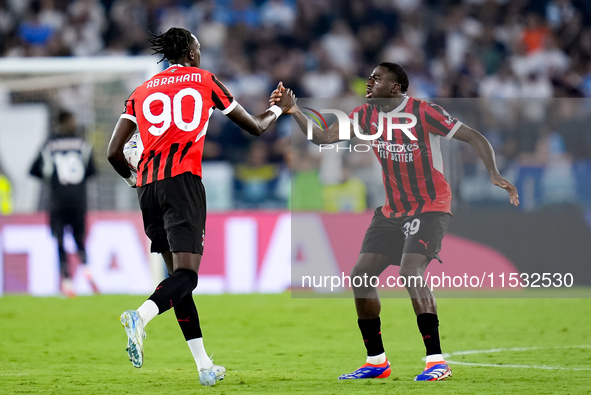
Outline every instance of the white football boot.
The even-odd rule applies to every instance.
[[[214,364],[211,369],[201,369],[199,372],[199,379],[201,384],[205,386],[211,386],[215,385],[216,381],[220,381],[224,379],[226,372],[225,367],[218,365]]]
[[[121,323],[125,330],[128,338],[128,343],[126,351],[128,352],[129,359],[135,368],[141,368],[143,364],[143,340],[146,336],[144,329],[144,325],[136,310],[127,310],[121,315],[120,319]]]

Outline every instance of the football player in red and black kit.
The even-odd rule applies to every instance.
[[[205,191],[201,180],[203,147],[210,116],[216,108],[250,134],[258,136],[270,127],[280,115],[290,108],[284,101],[274,105],[261,115],[251,116],[232,96],[228,90],[211,72],[199,68],[201,55],[199,40],[186,29],[172,28],[163,34],[151,37],[152,49],[169,62],[170,66],[137,87],[125,103],[125,110],[115,127],[108,149],[108,159],[117,172],[132,188],[136,186],[146,234],[151,239],[151,251],[162,254],[170,276],[159,284],[153,294],[137,310],[128,310],[120,316],[128,337],[128,353],[133,365],[139,368],[143,363],[143,348],[144,328],[152,318],[173,307],[176,317],[197,365],[201,384],[209,386],[225,377],[225,367],[214,365],[205,352],[197,310],[191,293],[198,284],[198,272],[204,247],[206,211]],[[131,172],[123,154],[123,147],[138,128],[144,148],[137,170],[137,175]]]
[[[416,381],[442,380],[452,374],[443,357],[440,344],[436,301],[430,289],[421,280],[430,261],[438,258],[441,242],[451,219],[451,189],[443,173],[443,162],[440,147],[440,138],[455,139],[469,143],[486,166],[492,183],[506,190],[509,194],[511,204],[518,206],[519,200],[516,188],[499,174],[491,145],[480,133],[452,117],[440,106],[405,95],[410,82],[405,71],[399,64],[384,62],[374,69],[367,82],[367,103],[354,109],[348,117],[352,120],[348,138],[354,137],[354,125],[356,121],[362,134],[378,134],[379,125],[387,125],[386,113],[396,125],[411,123],[405,130],[398,128],[393,130],[391,140],[384,134],[372,143],[374,153],[381,165],[386,197],[385,205],[377,208],[364,238],[358,260],[351,272],[351,278],[379,276],[389,265],[400,265],[399,275],[403,277],[417,318],[417,323],[426,348],[426,366],[423,372],[415,377]],[[388,377],[392,372],[382,344],[380,316],[381,308],[377,288],[364,284],[353,287],[359,327],[367,350],[367,362],[353,373],[341,375],[338,379],[381,378]],[[326,131],[314,124],[312,142],[316,144],[329,144],[339,141],[339,122],[335,122]],[[307,119],[295,104],[290,112],[303,132],[307,134]],[[286,95],[295,100],[292,92],[281,86],[272,93],[271,102]]]

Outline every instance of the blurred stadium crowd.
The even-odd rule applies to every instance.
[[[213,71],[250,112],[264,112],[269,94],[280,79],[301,98],[364,96],[366,78],[380,61],[392,61],[404,65],[410,77],[410,96],[447,100],[449,112],[483,133],[494,145],[502,169],[524,191],[526,209],[552,203],[589,203],[591,199],[591,133],[588,129],[591,91],[591,1],[577,0],[205,0],[0,0],[0,52],[3,57],[55,56],[97,56],[150,54],[146,32],[162,32],[172,26],[184,27],[195,33],[202,45],[202,67]],[[205,151],[206,159],[233,163],[235,179],[235,208],[280,208],[290,204],[295,209],[362,210],[381,203],[380,175],[367,159],[346,159],[338,180],[326,181],[318,172],[319,155],[290,142],[290,118],[283,117],[276,130],[255,141],[219,115],[211,121]],[[449,180],[455,180],[458,200],[469,204],[490,203],[497,197],[486,192],[486,176],[474,155],[458,145],[452,150]],[[478,108],[468,112],[461,98],[480,98]],[[293,189],[307,191],[290,199],[290,175]],[[523,103],[536,103],[534,110]],[[452,163],[459,158],[463,161],[457,166]]]

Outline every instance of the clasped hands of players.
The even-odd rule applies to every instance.
[[[284,87],[282,82],[279,82],[277,87],[271,94],[269,101],[270,105],[279,105],[282,109],[284,114],[291,114],[296,106],[297,99],[294,94],[292,90]],[[284,105],[288,106],[288,108],[284,109],[283,108]],[[285,91],[285,97],[283,94]]]

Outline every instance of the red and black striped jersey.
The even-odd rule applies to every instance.
[[[363,134],[377,134],[379,125],[384,125],[382,136],[371,141],[375,155],[383,170],[383,180],[386,193],[386,200],[381,212],[388,218],[410,216],[429,211],[451,212],[451,190],[443,172],[443,160],[440,147],[440,135],[450,140],[462,124],[462,123],[448,114],[444,109],[433,103],[406,96],[397,108],[387,114],[392,117],[392,123],[403,124],[411,122],[411,117],[396,117],[396,113],[412,114],[416,120],[416,125],[407,129],[417,140],[411,139],[401,128],[394,128],[391,139],[387,139],[387,118],[377,105],[368,103],[354,109],[349,115],[352,121],[355,117]]]
[[[125,110],[121,117],[129,119],[136,123],[140,133],[144,149],[138,164],[137,186],[142,186],[155,181],[171,177],[187,172],[202,176],[202,159],[204,140],[210,118],[215,107],[226,115],[234,109],[237,103],[224,85],[209,71],[193,67],[185,67],[178,65],[173,65],[154,76],[135,89],[125,103]]]

